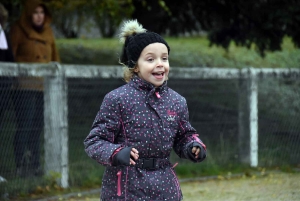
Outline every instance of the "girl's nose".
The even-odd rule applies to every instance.
[[[162,59],[158,59],[157,62],[157,67],[163,67],[163,64]]]

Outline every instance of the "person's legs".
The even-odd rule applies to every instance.
[[[6,110],[8,109],[9,105],[10,98],[11,94],[11,80],[12,78],[0,76],[0,133],[3,126],[3,116]]]
[[[5,95],[7,90],[5,86],[4,88],[5,81],[2,76],[1,78],[0,76],[0,133],[3,125],[2,124],[2,115],[4,114],[6,107],[6,99]]]
[[[1,139],[5,141],[10,135],[11,134],[7,132],[5,128],[7,125],[4,124],[7,119],[7,116],[5,116],[5,113],[8,109],[9,111],[10,101],[11,100],[10,97],[12,92],[11,87],[11,78],[2,76],[0,76],[0,131]],[[3,148],[3,144],[0,151],[6,151],[10,146],[10,144],[5,143]],[[5,159],[1,162],[5,163],[10,162],[10,159]],[[1,175],[0,177],[0,184],[1,182]]]
[[[36,174],[41,174],[40,159],[40,139],[44,126],[44,105],[43,92],[34,92],[33,97],[34,106],[33,111],[34,109],[34,114],[31,127],[32,131],[29,140],[28,147],[30,151],[32,156],[31,159],[31,168],[34,172]]]
[[[32,93],[31,91],[25,90],[19,90],[15,93],[14,100],[15,112],[17,127],[14,140],[14,145],[15,161],[17,170],[21,175],[25,174],[30,162],[32,153],[25,154],[26,148],[28,148],[28,143],[31,133],[32,125],[31,127],[34,114],[33,112],[34,104]]]

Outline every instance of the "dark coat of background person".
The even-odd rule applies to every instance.
[[[17,122],[17,129],[14,140],[14,148],[16,168],[16,174],[21,176],[42,175],[42,167],[40,163],[40,137],[43,130],[44,121],[43,117],[44,113],[43,81],[43,77],[29,77],[23,76],[17,78],[17,83],[14,87],[15,91],[14,105]],[[45,4],[38,0],[27,0],[24,5],[22,13],[19,20],[11,27],[10,32],[12,47],[16,62],[27,63],[46,63],[54,61],[59,63],[60,59],[55,44],[55,39],[50,24],[52,19],[49,10]],[[43,25],[38,27],[34,25],[32,17],[37,7],[43,7],[44,15],[44,21]]]
[[[5,50],[1,49],[0,50],[0,62],[14,62],[14,57],[12,52],[11,41],[10,43],[10,38],[7,32],[4,29],[6,39],[7,41],[8,47],[9,48]]]
[[[13,82],[13,77],[4,76],[0,76],[0,133],[3,127],[3,120],[5,111],[7,110],[10,104],[11,87]],[[6,31],[6,23],[9,15],[8,12],[4,6],[0,3],[0,21],[1,27],[0,32],[4,32],[5,39],[8,46],[4,48],[0,48],[0,62],[14,62],[14,59],[11,47],[10,39],[9,36]]]

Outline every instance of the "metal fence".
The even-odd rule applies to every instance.
[[[62,65],[57,63],[43,64],[32,64],[0,63],[0,133],[1,137],[0,146],[0,175],[7,181],[0,183],[0,194],[13,193],[36,188],[37,185],[43,185],[52,180],[57,182],[64,188],[83,185],[86,179],[101,179],[101,167],[84,154],[83,140],[87,135],[105,94],[114,89],[124,84],[122,77],[122,67],[116,66]],[[220,166],[226,164],[247,164],[253,167],[262,166],[293,165],[300,163],[300,92],[300,69],[288,69],[252,68],[234,69],[212,68],[171,68],[168,85],[187,99],[190,113],[190,121],[200,134],[200,138],[208,145],[208,159],[202,164],[208,166]],[[176,156],[172,156],[172,160],[179,160]]]

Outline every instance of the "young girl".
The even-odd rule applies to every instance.
[[[146,30],[135,20],[129,20],[122,26],[120,37],[125,46],[120,60],[125,66],[124,78],[127,84],[116,89],[107,94],[93,123],[91,132],[84,141],[86,154],[106,167],[102,182],[101,200],[129,200],[133,201],[140,200],[164,200],[177,201],[183,198],[178,180],[175,174],[174,167],[170,162],[170,155],[172,148],[181,158],[185,158],[195,162],[200,162],[206,158],[206,147],[198,137],[196,130],[189,124],[188,110],[185,98],[168,87],[167,82],[169,70],[169,63],[168,59],[170,48],[167,43],[160,35]]]

